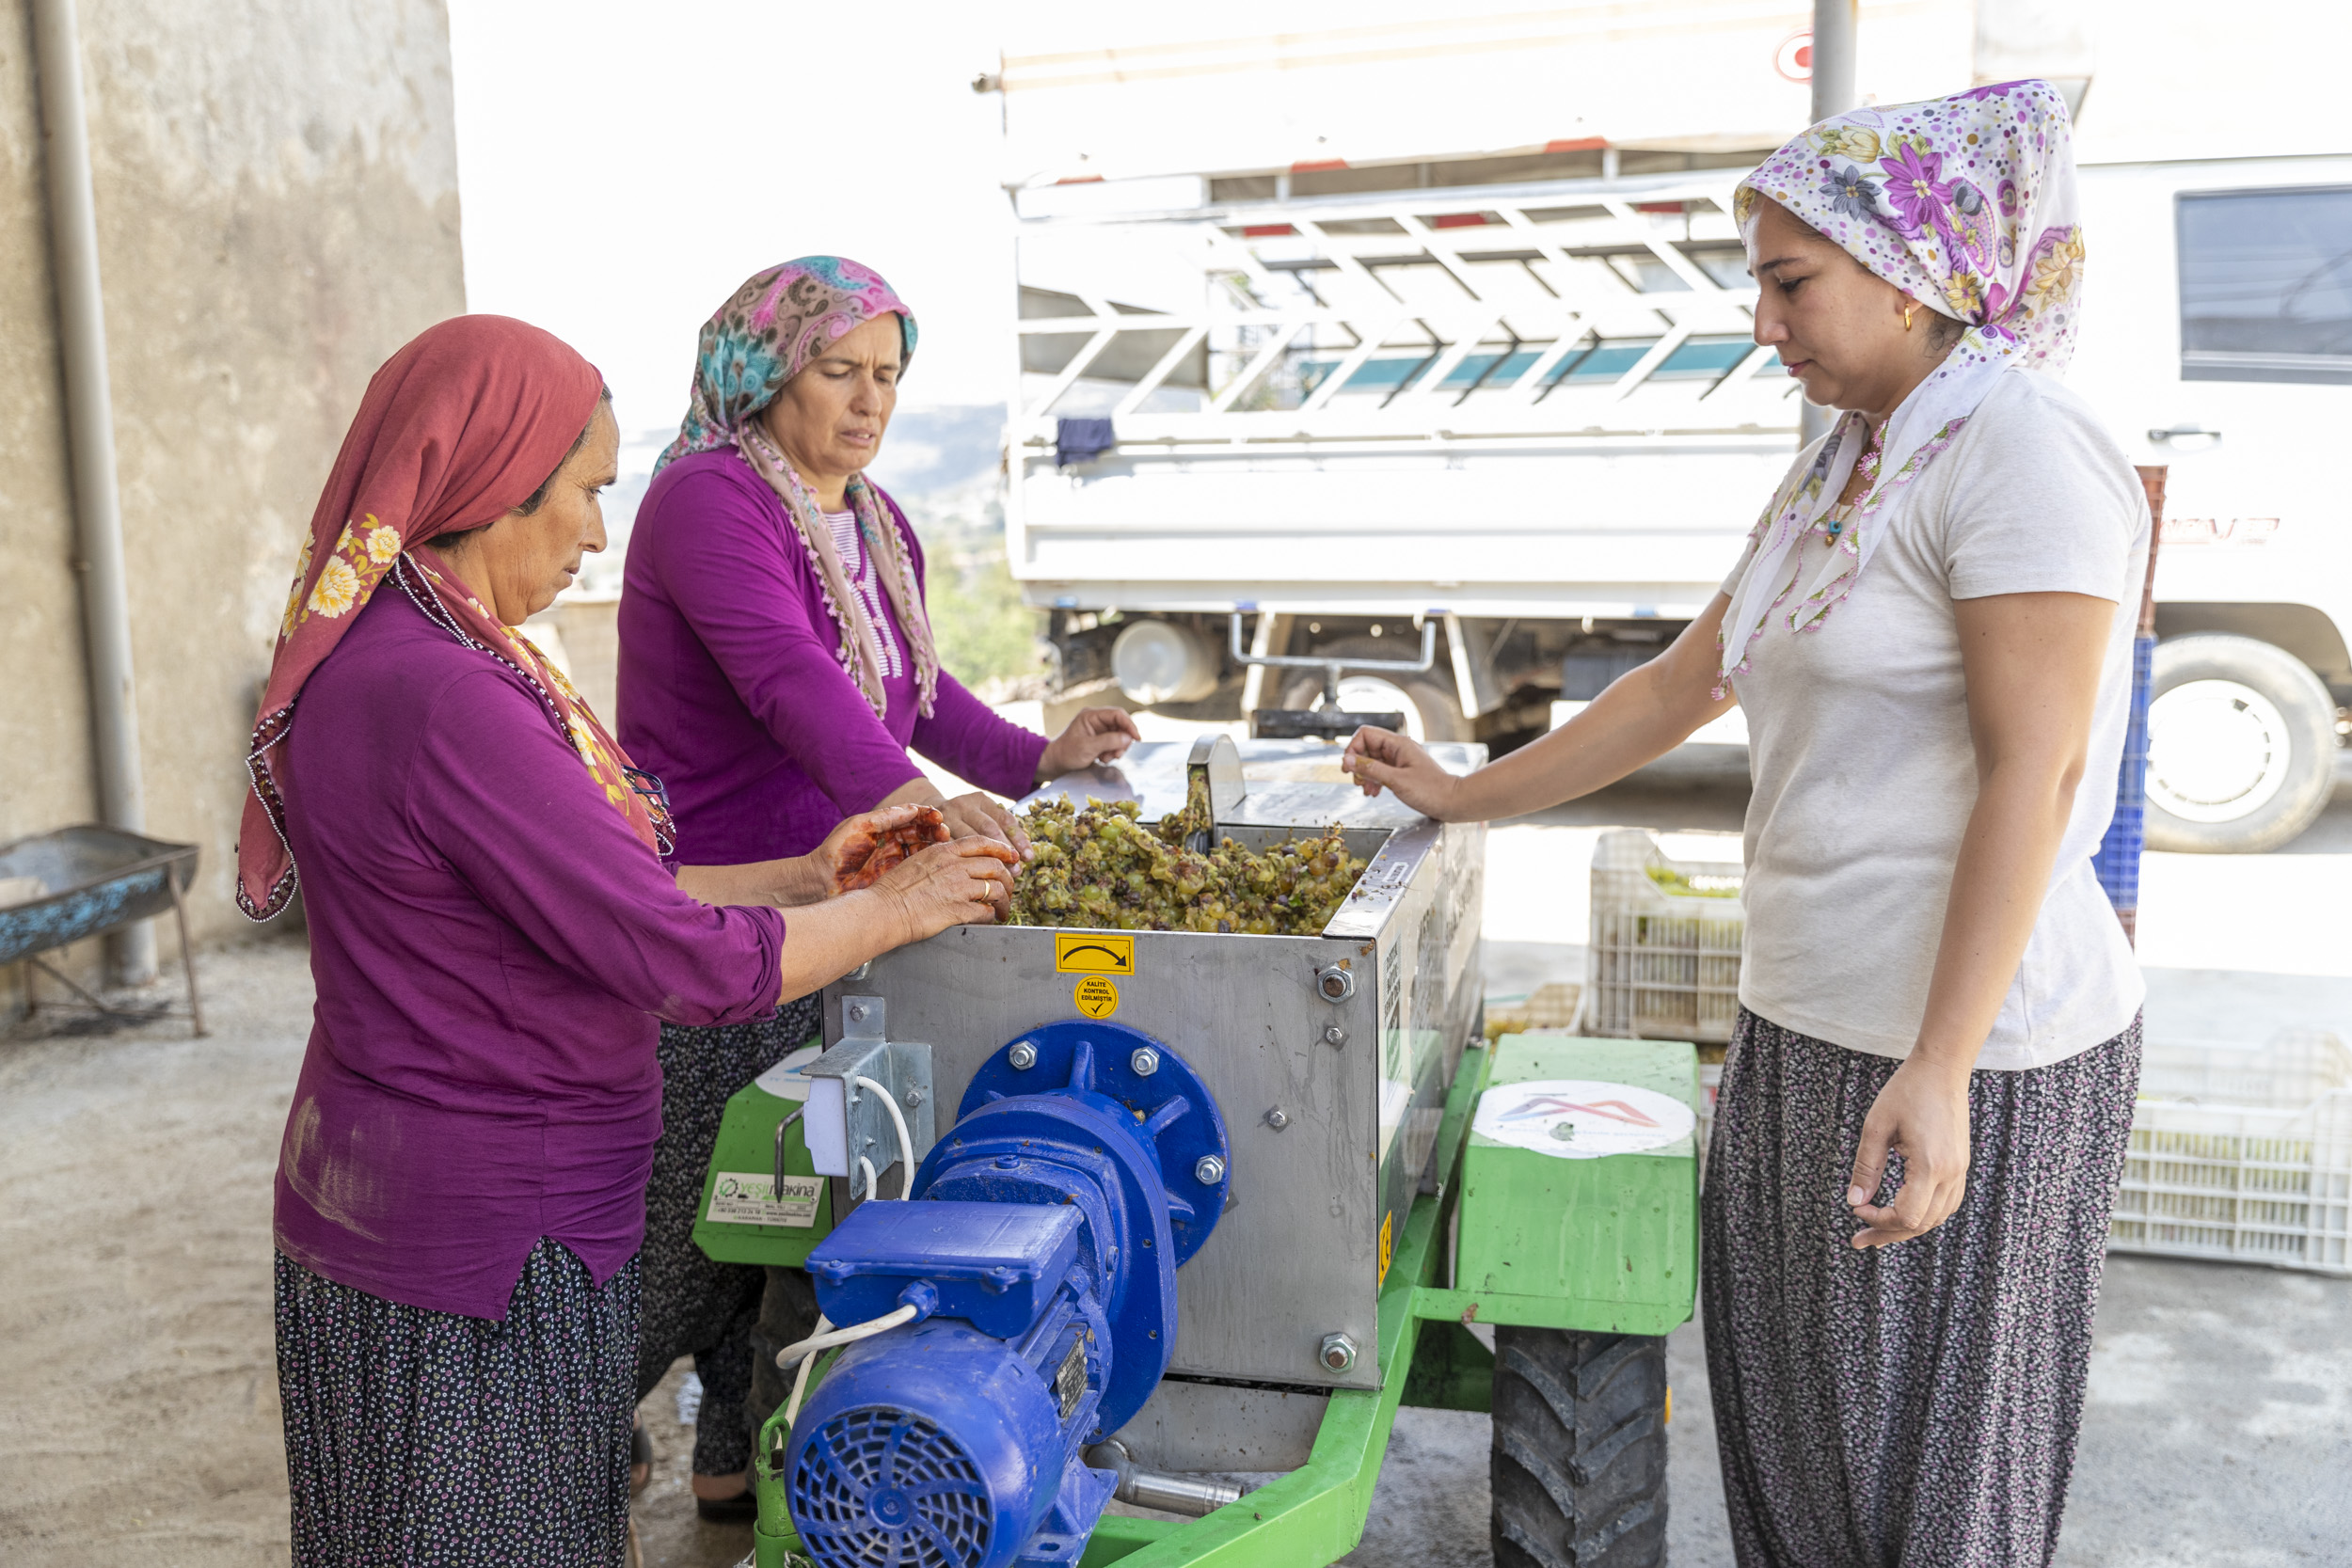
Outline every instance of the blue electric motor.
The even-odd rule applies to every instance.
[[[1168,1368],[1176,1332],[1175,1270],[1205,1242],[1228,1200],[1228,1148],[1220,1112],[1191,1069],[1165,1045],[1123,1025],[1073,1020],[1044,1027],[999,1050],[975,1077],[954,1125],[920,1164],[907,1202],[866,1202],[812,1252],[807,1265],[827,1318],[850,1326],[913,1305],[915,1320],[844,1349],[795,1420],[785,1475],[790,1511],[805,1549],[821,1568],[867,1568],[878,1563],[968,1568],[1075,1563],[1116,1483],[1113,1473],[1086,1466],[1082,1450],[1116,1432],[1138,1412]]]

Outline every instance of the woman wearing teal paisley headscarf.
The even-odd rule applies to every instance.
[[[1738,185],[1733,208],[1759,289],[1755,328],[1814,403],[1843,411],[1830,435],[1799,453],[1719,594],[1664,655],[1621,679],[1563,728],[1477,773],[1452,779],[1404,738],[1365,731],[1344,763],[1362,782],[1445,820],[1515,816],[1599,788],[1673,747],[1737,702],[1752,736],[1740,1013],[1724,1065],[1702,1202],[1701,1306],[1733,1546],[1741,1568],[2006,1568],[2052,1560],[2074,1454],[2105,1246],[2136,1094],[2143,982],[2090,864],[2109,820],[2129,703],[2131,638],[2151,534],[2146,500],[2121,447],[2060,381],[2080,320],[2084,255],[2066,106],[2047,83],[2023,82],[1837,117],[1796,137]],[[1578,1538],[1662,1531],[1662,1516],[1576,1519]]]
[[[901,511],[867,472],[882,444],[919,336],[910,306],[873,270],[838,256],[808,256],[757,272],[736,290],[700,330],[687,411],[635,517],[619,614],[618,719],[633,757],[667,788],[678,864],[727,864],[736,846],[755,863],[803,854],[845,818],[882,803],[935,807],[946,832],[1026,847],[1003,798],[1124,750],[1136,731],[1120,709],[1085,709],[1054,739],[1002,720],[942,666],[926,608],[923,546]],[[639,1390],[649,1390],[679,1355],[693,1354],[705,1390],[691,1481],[705,1517],[749,1517],[749,1425],[778,1403],[771,1356],[754,1356],[806,1335],[817,1312],[804,1274],[712,1262],[691,1240],[725,1101],[818,1033],[815,994],[749,1023],[662,1031],[663,1127],[648,1186]],[[950,800],[930,781],[913,752],[977,787]]]

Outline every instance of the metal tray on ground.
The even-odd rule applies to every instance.
[[[195,1033],[205,1034],[186,932],[183,897],[197,871],[200,848],[195,845],[158,840],[87,823],[18,840],[0,847],[0,962],[29,961],[104,1013],[118,1013],[38,958],[38,954],[170,911],[177,921]]]

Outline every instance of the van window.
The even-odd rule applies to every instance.
[[[2352,187],[2310,187],[2300,189],[2184,194],[2177,199],[2183,379],[2352,384]]]

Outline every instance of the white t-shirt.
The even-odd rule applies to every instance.
[[[1850,596],[1815,630],[1792,635],[1782,609],[1751,650],[1753,670],[1733,682],[1747,721],[1754,789],[1745,823],[1747,927],[1740,1000],[1770,1022],[1848,1049],[1899,1058],[1911,1051],[1921,1024],[1960,843],[1979,791],[1953,600],[2018,593],[2068,591],[2116,602],[2084,773],[2023,964],[1976,1066],[2013,1071],[2057,1062],[2122,1033],[2141,1006],[2145,984],[2090,862],[2110,821],[2129,705],[2131,653],[2152,528],[2143,490],[2123,452],[2081,400],[2049,376],[2015,369],[2002,375],[1955,441],[1909,488]],[[1793,571],[1807,593],[1835,568],[1818,535],[1803,546]],[[1724,588],[1733,592],[1754,555],[1753,545]]]
[[[904,670],[890,617],[884,610],[885,594],[870,556],[863,550],[854,511],[821,512],[829,527],[852,592],[858,595],[875,633],[886,679],[902,676]]]

